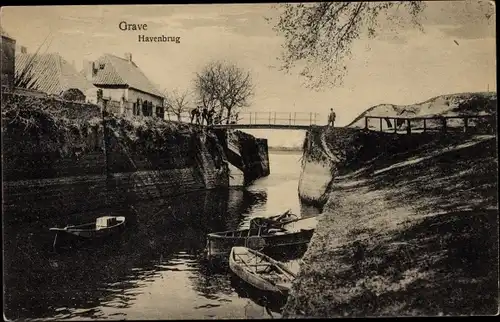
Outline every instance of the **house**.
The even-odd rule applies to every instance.
[[[55,95],[67,100],[97,103],[97,93],[98,89],[82,75],[78,72],[76,68],[57,53],[38,53],[34,54],[28,53],[26,47],[20,47],[20,51],[16,54],[15,69],[16,75],[23,75],[24,81],[23,87],[45,93],[49,95]]]
[[[87,79],[91,81],[94,85],[102,90],[102,96],[107,102],[107,107],[109,111],[122,115],[133,115],[154,116],[164,118],[164,97],[133,61],[131,53],[127,53],[124,58],[109,54],[105,54],[92,62],[85,62],[83,73]]]
[[[15,54],[16,40],[11,37],[0,27],[1,35],[1,85],[2,91],[7,90],[12,90],[14,86],[15,68]]]

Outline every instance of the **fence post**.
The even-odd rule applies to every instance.
[[[274,124],[276,124],[276,112],[274,112]]]
[[[487,118],[487,132],[488,134],[491,130],[491,134],[492,133],[494,134],[497,127],[495,122],[496,120],[494,116],[493,115],[489,115]]]
[[[468,129],[468,117],[464,117],[464,133],[467,133]]]
[[[249,112],[249,124],[252,124],[252,112]]]
[[[379,118],[380,130],[382,133],[383,131],[382,118]]]
[[[442,117],[441,119],[442,125],[442,130],[443,132],[447,132],[447,121],[446,117]]]
[[[312,125],[312,112],[310,112],[310,117],[309,121],[310,119],[310,124],[308,125]]]
[[[409,119],[407,119],[407,134],[411,134],[411,120]]]
[[[291,125],[291,119],[292,119],[291,115],[292,115],[290,111],[289,113],[289,125]]]
[[[271,124],[271,112],[269,112],[269,124]]]
[[[423,133],[427,132],[426,131],[426,118],[424,118],[423,121]]]
[[[294,112],[294,125],[296,125],[296,112]]]
[[[369,117],[365,116],[365,129],[368,129],[368,118]]]
[[[393,131],[396,135],[397,133],[397,118],[393,118]]]

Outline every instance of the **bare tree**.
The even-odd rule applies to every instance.
[[[170,92],[165,91],[165,106],[168,113],[172,113],[177,116],[177,119],[180,123],[181,119],[181,115],[189,110],[190,100],[189,98],[190,94],[188,90],[183,91],[179,92],[178,90],[174,90]]]
[[[375,37],[380,26],[379,16],[383,14],[392,26],[408,20],[415,26],[422,29],[418,18],[425,7],[423,1],[393,1],[389,2],[325,2],[290,4],[280,4],[274,7],[279,11],[278,20],[268,19],[274,26],[274,30],[285,38],[284,50],[280,58],[282,71],[290,72],[299,62],[304,64],[300,74],[306,78],[307,87],[317,88],[327,85],[334,85],[341,84],[347,71],[344,59],[351,57],[351,47],[353,42],[365,33],[371,38]],[[410,15],[405,18],[399,8],[403,8]]]
[[[229,123],[232,113],[238,109],[249,105],[249,99],[254,95],[254,90],[250,73],[245,71],[234,64],[218,61],[213,61],[205,66],[201,72],[196,74],[195,81],[195,91],[200,103],[209,110],[215,111],[222,120],[224,111],[227,112],[226,123]]]

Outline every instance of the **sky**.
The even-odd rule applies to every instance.
[[[131,52],[134,61],[160,90],[191,90],[193,77],[205,64],[214,59],[229,60],[250,71],[255,87],[255,94],[247,111],[310,112],[320,113],[325,123],[328,109],[335,108],[338,125],[346,125],[366,109],[374,105],[386,103],[399,104],[414,104],[442,94],[489,90],[496,89],[495,15],[488,20],[484,16],[485,10],[495,11],[490,1],[469,0],[465,1],[429,1],[421,16],[424,32],[405,26],[391,28],[384,20],[377,39],[362,38],[353,44],[353,56],[347,63],[348,73],[342,86],[325,88],[317,91],[306,88],[297,74],[286,75],[277,68],[283,38],[275,33],[265,17],[277,16],[270,4],[243,4],[95,6],[2,7],[1,18],[2,28],[32,53],[48,38],[41,51],[58,52],[80,71],[84,60],[92,60],[107,52],[123,57],[126,52]],[[149,36],[169,36],[180,37],[180,43],[138,43],[138,34]],[[148,25],[148,31],[121,31],[118,25],[123,22]]]

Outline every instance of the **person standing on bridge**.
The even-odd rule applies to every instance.
[[[328,125],[332,124],[331,125],[333,128],[334,126],[334,125],[336,118],[336,114],[333,110],[333,109],[332,107],[328,118]]]
[[[207,116],[207,125],[212,125],[214,120],[213,120],[215,112],[215,110],[213,107],[208,111]]]
[[[198,123],[199,112],[198,107],[194,108],[193,108],[190,113],[191,115],[191,123],[196,120],[196,123]]]
[[[202,120],[202,110],[201,106],[197,106],[196,122],[199,126],[201,124]]]

